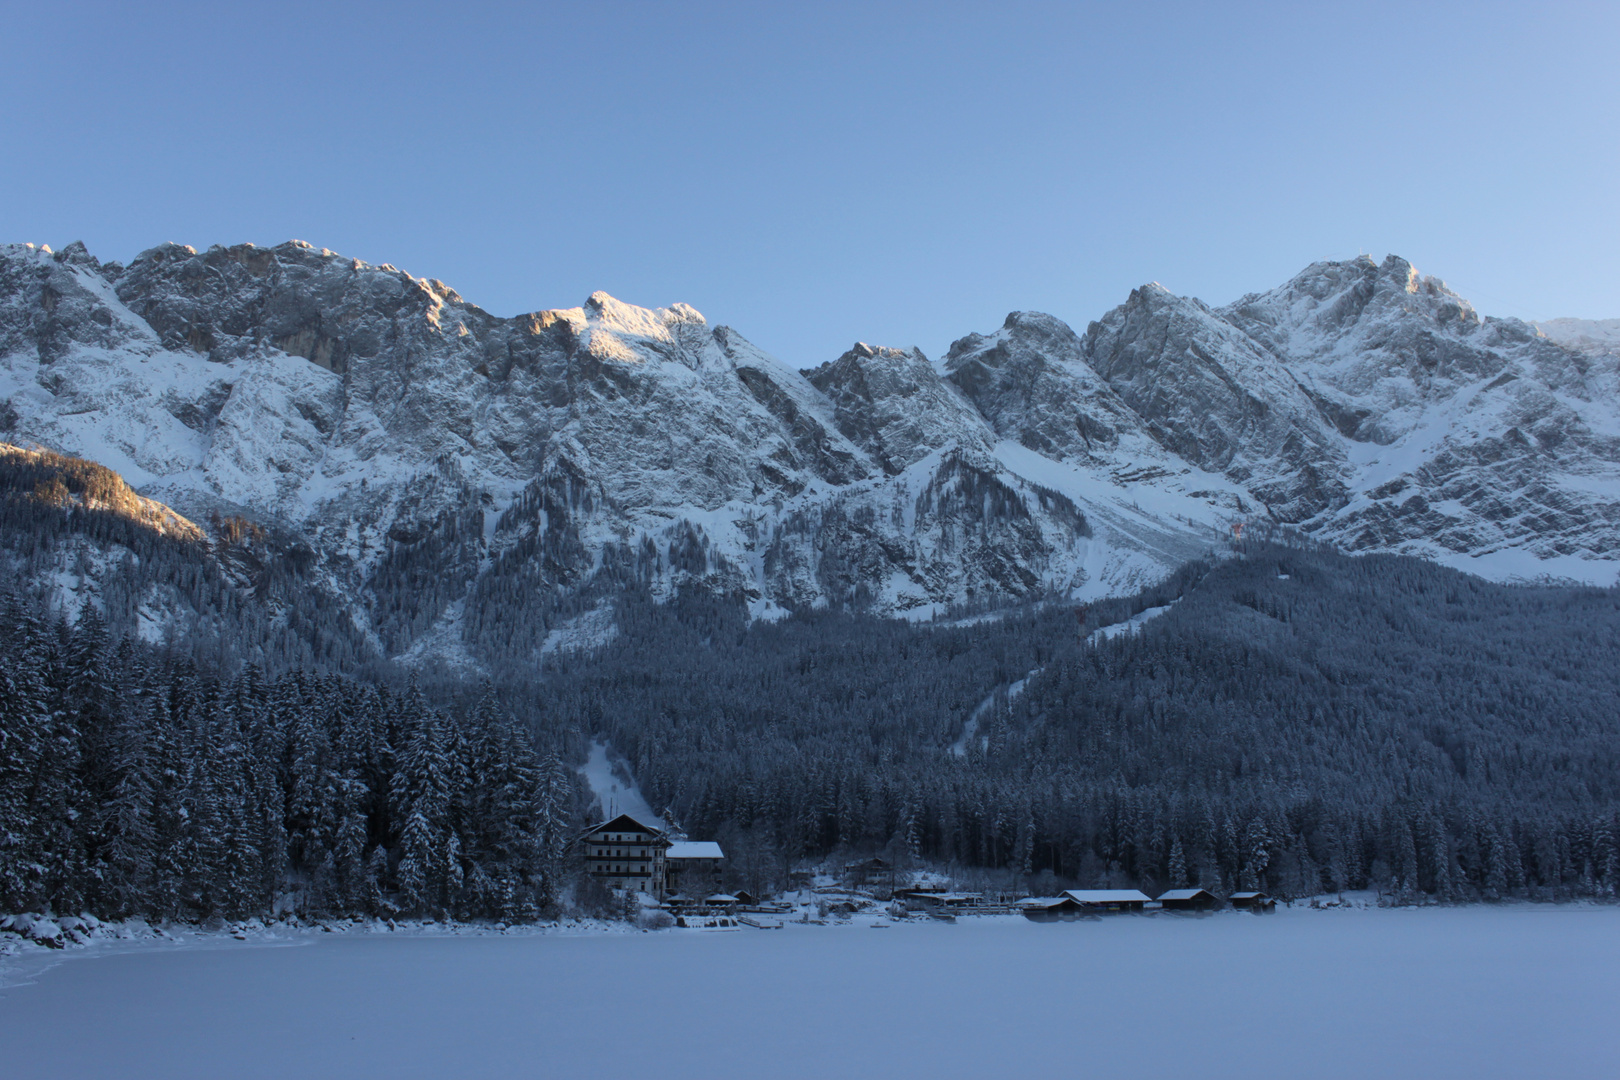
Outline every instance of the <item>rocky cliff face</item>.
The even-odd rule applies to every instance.
[[[1392,256],[1379,265],[1369,258],[1313,265],[1278,290],[1244,297],[1218,314],[1262,347],[1295,378],[1343,449],[1341,493],[1303,521],[1306,527],[1353,550],[1390,549],[1444,559],[1463,568],[1507,576],[1552,572],[1605,581],[1620,538],[1620,470],[1620,360],[1569,350],[1519,320],[1485,318],[1435,278],[1422,277],[1408,262]]]
[[[1085,597],[1135,587],[1213,546],[1240,519],[1287,522],[1355,549],[1425,553],[1500,577],[1544,573],[1609,582],[1620,542],[1620,431],[1615,357],[1564,348],[1521,322],[1482,319],[1465,302],[1398,259],[1317,264],[1283,287],[1218,310],[1146,285],[1080,336],[1052,316],[1015,312],[995,334],[959,339],[938,367],[916,351],[860,345],[820,368],[798,373],[685,305],[648,311],[597,292],[582,307],[497,319],[441,284],[294,242],[271,249],[156,247],[126,267],[100,264],[83,249],[0,248],[0,438],[97,460],[196,522],[223,512],[303,538],[328,589],[389,655],[528,653],[550,648],[611,591],[637,580],[657,595],[690,585],[744,596],[759,615],[828,604],[910,616],[1052,591]]]

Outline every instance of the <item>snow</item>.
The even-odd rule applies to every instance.
[[[1275,915],[1126,916],[1038,925],[1020,917],[903,921],[874,936],[856,919],[845,927],[787,925],[779,931],[511,935],[308,934],[274,943],[219,940],[202,949],[160,945],[124,952],[87,950],[0,992],[0,1038],[7,1076],[162,1078],[544,1077],[607,1076],[683,1078],[968,1077],[1195,1075],[1213,1080],[1271,1075],[1353,1080],[1392,1075],[1443,1078],[1609,1078],[1620,1074],[1613,1019],[1620,1002],[1620,908],[1511,906],[1450,909],[1284,910]],[[604,1006],[635,1020],[622,1033],[598,1032]]]
[[[1151,899],[1138,890],[1128,889],[1110,889],[1106,890],[1067,890],[1062,894],[1082,903],[1110,903],[1133,902],[1146,903]]]
[[[962,757],[966,755],[968,747],[976,735],[983,717],[994,704],[1002,688],[998,687],[983,699],[974,709],[965,723],[960,736],[949,748],[953,756]],[[1040,669],[1034,669],[1023,678],[1005,686],[1006,699],[1009,703],[1021,694],[1029,679],[1038,673]],[[987,748],[988,736],[984,736],[982,748]]]
[[[652,810],[622,762],[614,762],[607,744],[593,740],[587,762],[580,768],[580,774],[599,801],[603,819],[625,814],[657,828],[662,818]]]
[[[1606,351],[1620,352],[1620,319],[1603,319],[1593,320],[1565,317],[1532,324],[1546,336],[1559,344],[1589,352]]]
[[[609,643],[618,635],[618,628],[614,620],[614,605],[608,600],[550,630],[540,646],[540,656],[590,651]]]
[[[1148,608],[1127,620],[1100,628],[1088,635],[1088,644],[1096,644],[1123,635],[1127,636],[1138,632],[1145,623],[1166,613],[1179,601],[1173,601],[1169,604]]]
[[[723,859],[724,855],[720,845],[713,841],[677,841],[672,843],[665,853],[666,859]]]
[[[476,679],[487,675],[485,668],[469,651],[464,641],[465,598],[449,603],[434,624],[411,644],[409,648],[396,659],[407,668],[419,667],[431,660],[448,666],[465,678]]]
[[[1608,587],[1620,585],[1620,568],[1611,560],[1569,555],[1558,555],[1542,558],[1522,548],[1510,548],[1476,554],[1447,551],[1435,545],[1407,545],[1399,549],[1400,553],[1418,556],[1458,570],[1477,575],[1493,581],[1518,584],[1590,585]]]

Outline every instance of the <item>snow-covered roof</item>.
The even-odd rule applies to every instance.
[[[1081,903],[1096,904],[1100,903],[1149,902],[1150,898],[1138,890],[1124,889],[1113,889],[1111,890],[1066,890],[1062,895],[1070,897]]]
[[[705,898],[705,903],[734,903],[738,901],[738,897],[728,894],[718,893]]]
[[[1202,895],[1209,895],[1206,890],[1199,888],[1185,888],[1166,891],[1157,898],[1161,901],[1168,900],[1189,900]]]
[[[1074,903],[1073,899],[1065,894],[1055,897],[1026,897],[1016,902],[1019,906],[1029,908],[1049,908],[1068,903]]]
[[[1230,899],[1234,900],[1241,899],[1247,899],[1267,896],[1265,893],[1257,891],[1241,891],[1231,894]]]
[[[685,859],[724,859],[723,852],[719,844],[713,841],[676,841],[670,845],[665,854],[666,860]]]
[[[660,828],[646,824],[628,814],[619,814],[613,818],[593,826],[582,835],[588,836],[599,832],[608,831],[623,832],[640,831],[662,836],[664,831]]]

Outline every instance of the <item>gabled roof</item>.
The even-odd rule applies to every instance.
[[[724,859],[723,851],[717,842],[709,841],[676,841],[671,843],[665,854],[666,860],[683,859]]]
[[[640,831],[653,834],[657,837],[663,837],[663,829],[646,824],[626,814],[621,814],[614,818],[592,827],[581,834],[582,838],[596,833],[609,831],[620,832]]]
[[[1242,891],[1231,894],[1230,900],[1244,899],[1263,898],[1267,896],[1264,892],[1256,891]]]
[[[1204,896],[1215,898],[1208,891],[1200,888],[1186,888],[1166,891],[1158,897],[1158,901],[1173,900],[1189,900]]]
[[[1026,897],[1017,902],[1020,907],[1032,909],[1051,909],[1068,907],[1072,908],[1080,906],[1073,898],[1065,894],[1055,897]]]
[[[1138,890],[1124,889],[1114,889],[1112,890],[1065,890],[1062,895],[1070,897],[1082,904],[1099,904],[1137,902],[1146,903],[1151,899]]]

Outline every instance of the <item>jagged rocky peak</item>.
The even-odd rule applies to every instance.
[[[1155,282],[1132,291],[1128,301],[1089,326],[1084,341],[1086,360],[1146,424],[1158,442],[1181,459],[1247,487],[1285,521],[1300,521],[1335,505],[1344,497],[1338,476],[1345,453],[1305,390],[1273,354],[1198,300],[1177,296]]]
[[[1416,351],[1439,363],[1445,350],[1423,350],[1423,335],[1465,338],[1476,334],[1486,323],[1472,305],[1436,278],[1422,275],[1408,260],[1392,254],[1379,263],[1364,255],[1354,260],[1314,263],[1282,286],[1267,292],[1248,294],[1218,313],[1265,347],[1290,360],[1335,360],[1350,351],[1393,350]],[[1355,349],[1344,348],[1353,340]]]
[[[157,332],[167,348],[188,348],[221,362],[242,358],[268,346],[309,360],[342,374],[355,360],[376,356],[429,333],[470,333],[490,318],[437,279],[418,279],[387,264],[376,267],[294,239],[267,249],[251,244],[209,247],[205,252],[172,242],[141,253],[115,281],[118,297]],[[446,306],[456,309],[453,319],[444,317]]]
[[[831,401],[836,426],[852,442],[863,449],[887,474],[894,475],[938,449],[951,444],[989,451],[993,439],[980,414],[953,387],[947,384],[920,350],[877,347],[859,342],[837,359],[802,373]]]
[[[156,345],[150,328],[122,308],[106,279],[121,269],[116,262],[102,266],[85,249],[82,243],[75,242],[55,253],[47,245],[15,244],[0,247],[0,356],[28,351],[41,363],[50,364],[76,347],[115,349],[131,347],[149,349]]]
[[[970,334],[953,343],[944,360],[945,377],[973,403],[1002,439],[1013,439],[1032,450],[1055,459],[1104,464],[1116,469],[1127,464],[1113,459],[1123,449],[1142,467],[1163,456],[1140,421],[1114,390],[1086,364],[1083,342],[1068,324],[1051,315],[1035,312],[1010,312],[1000,330],[990,335]]]
[[[606,292],[598,290],[590,295],[582,306],[576,308],[547,310],[529,317],[546,327],[557,322],[567,323],[578,332],[593,330],[633,338],[664,342],[672,340],[672,330],[684,325],[706,327],[705,318],[689,305],[678,303],[668,308],[648,309],[620,301]]]
[[[597,360],[634,364],[650,360],[677,359],[692,367],[709,334],[705,317],[691,306],[679,302],[668,308],[649,309],[625,303],[602,291],[595,291],[579,308],[542,311],[527,318],[533,333],[554,329],[563,333],[568,342],[568,353],[582,352]]]

